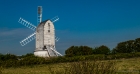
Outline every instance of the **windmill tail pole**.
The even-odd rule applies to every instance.
[[[51,48],[51,50],[60,55],[61,56],[63,55],[61,54],[55,50]]]

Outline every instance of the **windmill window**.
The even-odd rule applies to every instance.
[[[47,31],[50,32],[50,30]]]
[[[50,23],[48,23],[48,29],[50,29]]]
[[[50,23],[48,23],[48,27],[50,27]]]

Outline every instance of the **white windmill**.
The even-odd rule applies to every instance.
[[[60,56],[63,56],[58,52],[56,51],[55,46],[55,42],[56,42],[60,39],[57,37],[55,37],[55,31],[53,23],[57,21],[58,20],[60,19],[57,17],[52,18],[54,19],[43,21],[42,23],[42,6],[38,6],[37,17],[37,22],[39,25],[37,27],[31,23],[27,21],[20,17],[20,18],[18,22],[34,31],[35,31],[35,32],[27,37],[21,41],[20,42],[21,45],[23,46],[27,44],[36,38],[36,48],[34,52],[35,57],[36,56],[45,57]]]

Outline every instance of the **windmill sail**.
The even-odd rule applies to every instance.
[[[55,42],[58,42],[60,38],[56,37],[55,38]]]
[[[36,37],[36,33],[34,33],[30,35],[21,41],[20,42],[21,46],[24,46],[36,38],[35,35]],[[59,40],[59,38],[57,37],[55,37],[55,41],[58,42]]]
[[[36,38],[36,35],[35,37],[36,33],[34,33],[30,35],[21,41],[20,42],[21,46],[23,46],[27,44]]]
[[[22,18],[20,18],[18,22],[23,25],[29,28],[34,31],[36,30],[36,26],[35,26],[31,23],[27,21]]]
[[[57,16],[51,19],[51,20],[53,23],[59,20],[59,17]]]

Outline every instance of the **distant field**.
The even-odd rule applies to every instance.
[[[57,73],[57,71],[61,72],[61,71],[63,72],[64,70],[64,66],[66,66],[69,64],[65,63],[59,63],[57,64],[43,65],[39,65],[27,67],[14,68],[10,68],[4,69],[2,70],[2,74],[49,74],[53,73],[50,71],[56,71]],[[112,61],[116,61],[116,64],[115,65],[117,74],[140,74],[140,58],[132,58],[128,59],[124,59],[110,60]],[[58,73],[58,74],[62,74],[63,73]]]

